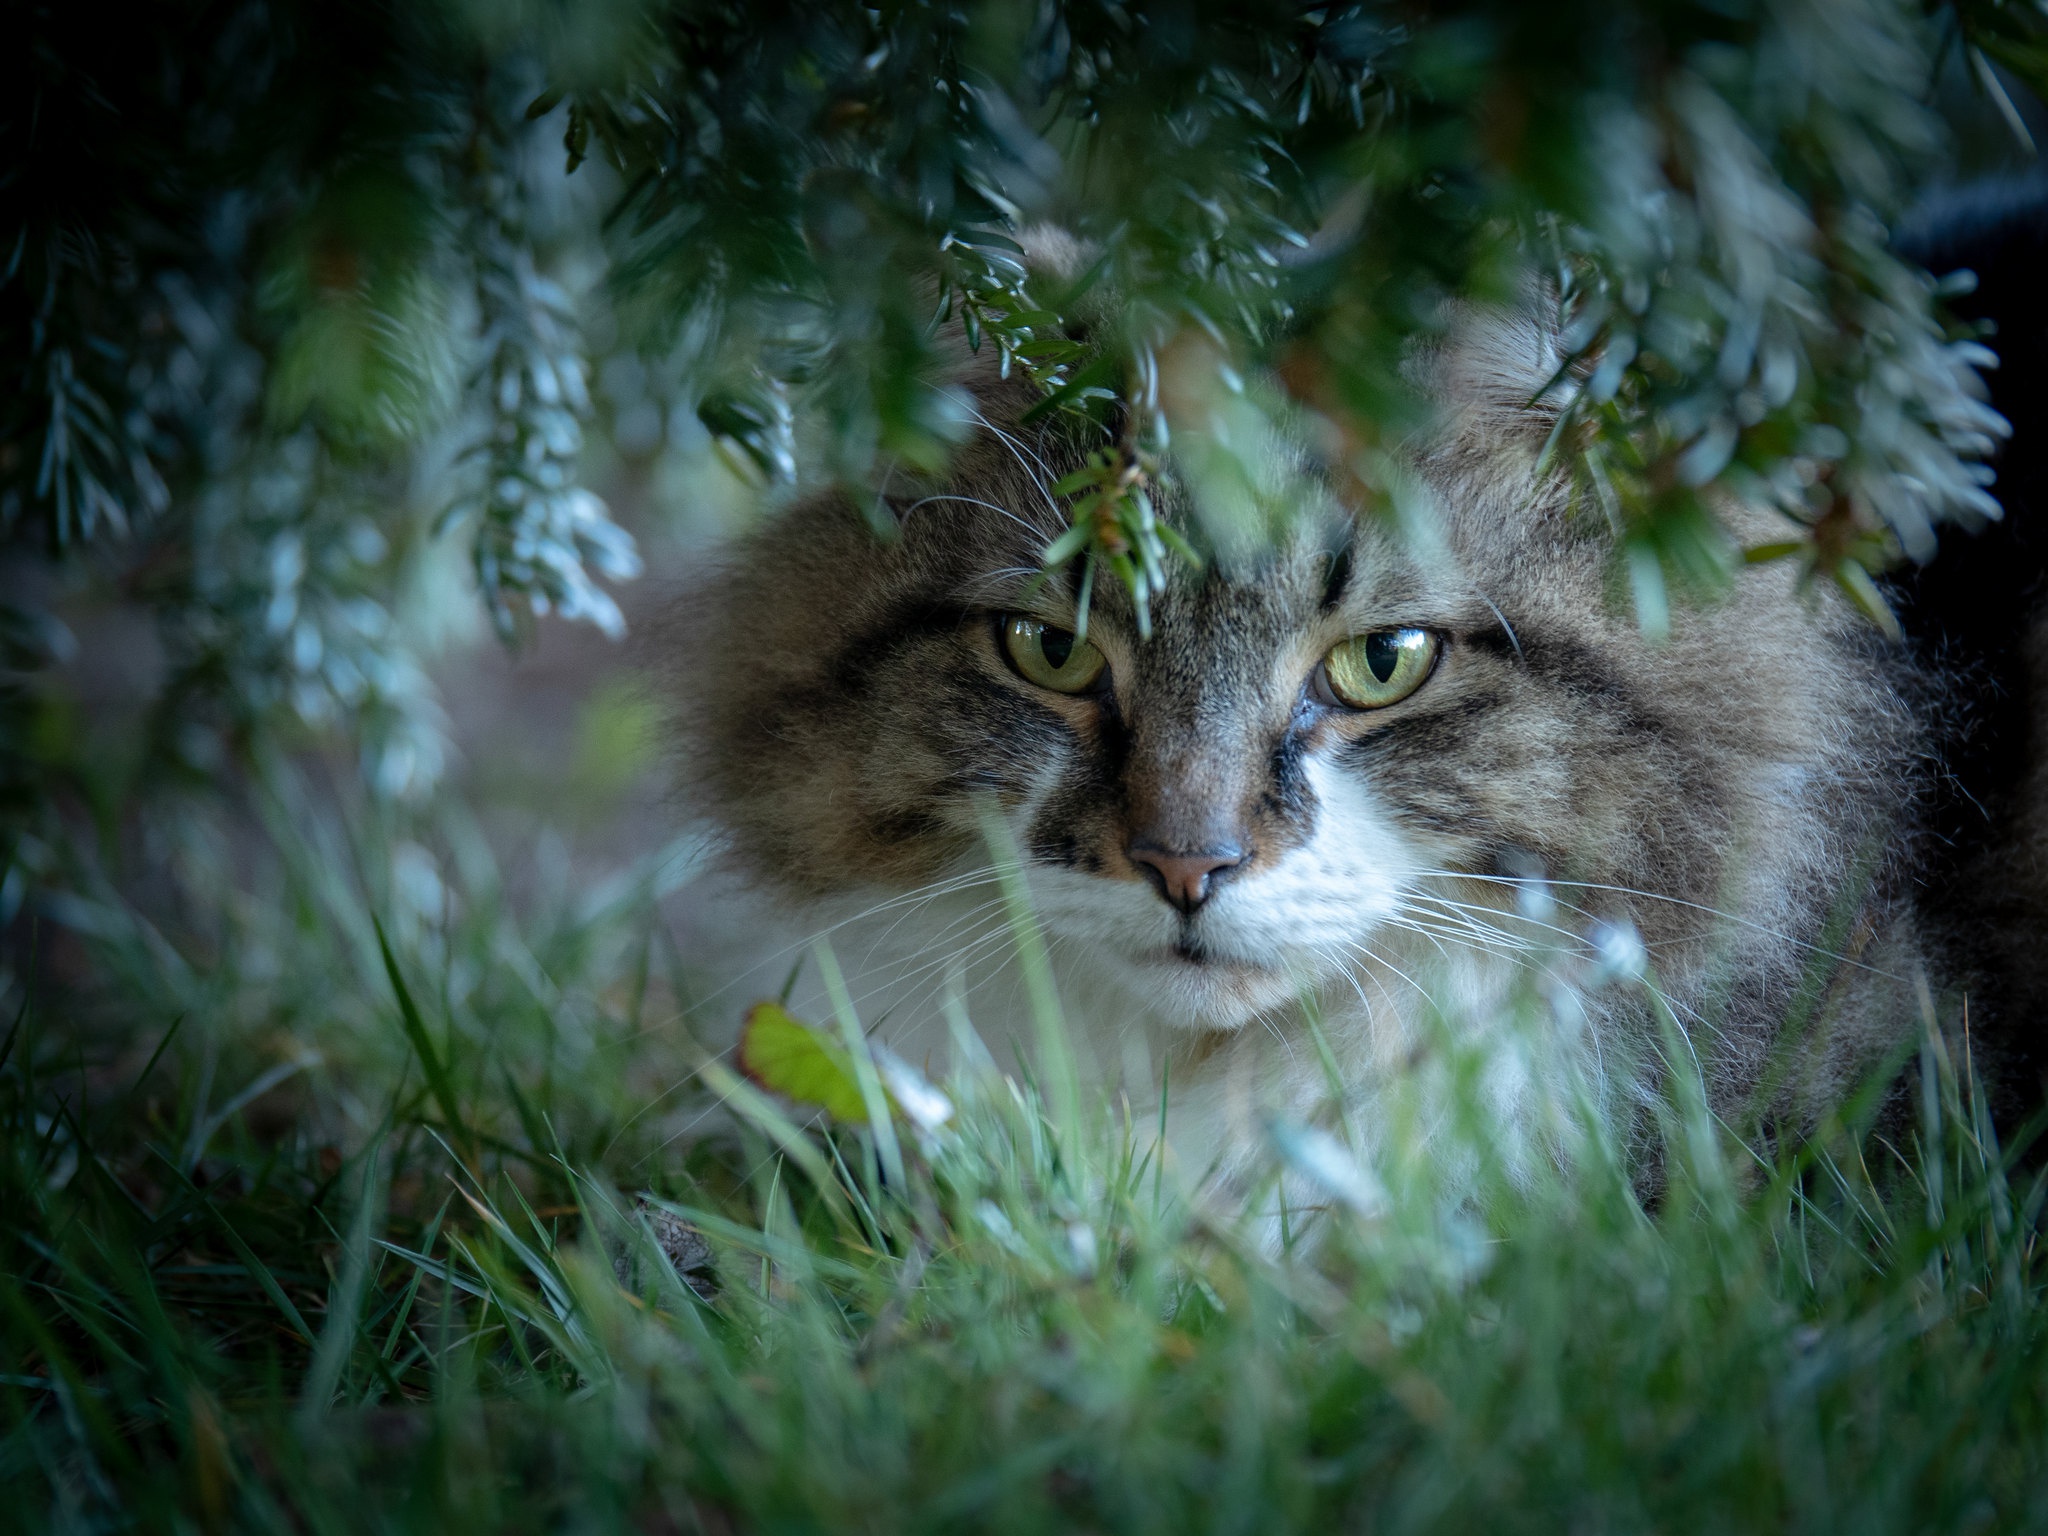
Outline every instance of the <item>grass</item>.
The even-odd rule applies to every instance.
[[[9,984],[0,1042],[0,1483],[27,1525],[60,1530],[1213,1531],[2039,1530],[2048,1527],[2048,1329],[2037,1248],[2042,1190],[1995,1148],[1966,1067],[1930,1036],[1904,1141],[1839,1127],[1822,1145],[1759,1167],[1681,1091],[1666,1108],[1670,1183],[1654,1212],[1638,1204],[1596,1119],[1566,1110],[1576,1154],[1553,1175],[1520,1184],[1489,1169],[1484,1115],[1470,1106],[1449,1132],[1478,1181],[1454,1199],[1440,1150],[1367,1168],[1346,1136],[1273,1121],[1274,1190],[1321,1189],[1321,1216],[1292,1212],[1280,1253],[1248,1214],[1195,1195],[1151,1154],[1154,1107],[1099,1102],[1051,1060],[1040,1085],[969,1069],[944,1084],[952,1116],[925,1126],[876,1106],[869,1123],[806,1128],[698,1050],[686,1024],[691,978],[654,915],[663,861],[607,889],[514,904],[480,837],[453,807],[428,830],[341,824],[280,776],[260,795],[266,857],[175,938],[108,887],[74,899]],[[717,1099],[731,1106],[718,1136],[677,1136]],[[669,1260],[682,1221],[702,1237],[684,1272]]]

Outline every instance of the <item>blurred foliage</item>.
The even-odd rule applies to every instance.
[[[1369,509],[1426,519],[1393,451],[1427,414],[1404,365],[1445,327],[1453,301],[1517,302],[1546,284],[1563,300],[1567,349],[1553,455],[1587,516],[1607,524],[1643,626],[1665,625],[1673,589],[1710,593],[1744,556],[1797,558],[1889,622],[1873,573],[1928,552],[1937,522],[1995,514],[1979,460],[2000,432],[1972,373],[1988,354],[1944,324],[1932,282],[1888,253],[1885,227],[1943,155],[1932,73],[1948,59],[2025,136],[2001,79],[2048,79],[2048,33],[2034,8],[1991,0],[1640,1],[1535,10],[1503,0],[1411,7],[993,0],[983,4],[467,3],[336,9],[291,0],[27,1],[0,64],[0,509],[11,575],[39,562],[101,571],[157,617],[168,658],[159,749],[203,778],[285,732],[343,726],[380,796],[423,793],[446,757],[417,615],[446,540],[464,540],[485,612],[509,641],[547,613],[621,628],[606,582],[634,574],[639,555],[582,470],[597,359],[656,384],[619,423],[643,448],[688,417],[766,490],[837,483],[887,527],[890,489],[936,474],[975,425],[954,338],[1032,381],[1086,466],[1048,489],[1075,524],[1047,555],[1111,573],[1143,600],[1172,560],[1244,548],[1290,514],[1304,461]],[[1785,537],[1743,552],[1716,511],[1733,494],[1780,508]],[[1042,223],[1077,237],[1078,270],[1027,270],[1021,247]],[[9,685],[6,784],[33,779],[19,754],[36,690]],[[10,632],[49,628],[34,599],[8,594]]]

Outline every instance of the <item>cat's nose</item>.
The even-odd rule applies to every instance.
[[[1214,876],[1241,863],[1246,855],[1238,847],[1221,847],[1191,852],[1170,851],[1146,842],[1134,842],[1127,848],[1128,856],[1152,881],[1165,900],[1184,913],[1192,913],[1208,899],[1214,884]]]

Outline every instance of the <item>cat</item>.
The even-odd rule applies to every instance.
[[[1730,1125],[1811,1127],[1916,1036],[1930,1004],[1977,974],[1942,948],[1926,829],[1956,797],[1933,764],[1958,733],[1941,684],[1957,665],[1938,640],[1893,646],[1828,583],[1804,583],[1791,561],[1744,567],[1725,597],[1675,610],[1666,640],[1648,641],[1614,588],[1612,541],[1571,506],[1567,478],[1541,461],[1556,411],[1557,328],[1535,301],[1515,311],[1468,310],[1415,371],[1440,418],[1404,461],[1435,513],[1433,539],[1416,539],[1322,484],[1275,545],[1170,566],[1143,640],[1129,593],[1097,581],[1081,638],[1076,569],[1039,576],[1068,513],[1048,491],[1090,444],[1025,415],[1032,395],[981,367],[966,378],[981,429],[940,488],[892,499],[894,536],[882,539],[847,497],[815,497],[755,529],[685,603],[668,683],[679,693],[691,788],[748,884],[838,943],[869,1021],[905,1055],[931,1060],[970,961],[995,956],[967,1011],[997,1046],[1031,1037],[991,847],[1015,849],[1084,1073],[1139,1100],[1171,1077],[1171,1141],[1181,1166],[1227,1179],[1256,1165],[1274,1124],[1332,1116],[1431,1135],[1397,1093],[1475,1041],[1487,1131],[1516,1168],[1555,1155],[1543,1074],[1579,1071],[1654,1180],[1656,1107],[1679,1070]],[[1720,512],[1743,545],[1784,537],[1778,516],[1730,501]],[[1168,497],[1161,515],[1194,532],[1188,508]]]

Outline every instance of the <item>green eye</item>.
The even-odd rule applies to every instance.
[[[1429,676],[1440,649],[1440,640],[1434,633],[1417,627],[1379,630],[1341,642],[1325,658],[1321,669],[1329,692],[1338,703],[1354,709],[1374,709],[1391,705],[1414,693]]]
[[[1005,650],[1014,667],[1026,680],[1053,691],[1070,694],[1083,693],[1100,677],[1107,660],[1096,647],[1068,632],[1027,617],[1011,616],[1003,620],[1002,637]]]

